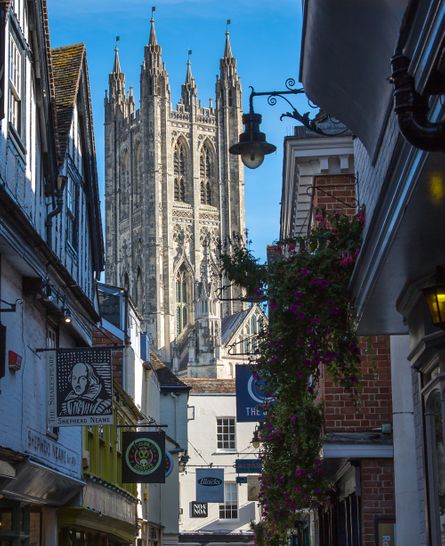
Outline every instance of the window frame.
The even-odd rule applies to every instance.
[[[216,447],[218,452],[236,452],[237,447],[236,434],[236,420],[234,416],[218,416],[216,419]],[[224,427],[227,427],[227,431],[224,430]]]
[[[423,427],[426,450],[425,464],[428,507],[428,519],[431,537],[433,543],[441,544],[441,527],[445,527],[445,524],[441,526],[440,516],[439,485],[439,476],[437,443],[433,409],[431,405],[433,399],[435,395],[439,394],[440,405],[441,411],[442,443],[445,444],[445,364],[438,362],[434,367],[430,368],[427,372],[422,374],[422,380],[430,379],[422,390]],[[443,513],[442,518],[445,514],[445,508]]]
[[[80,195],[79,185],[69,173],[66,190],[66,240],[74,250],[78,251],[79,235],[79,193]]]
[[[26,134],[25,111],[26,105],[26,80],[25,47],[19,33],[14,24],[11,24],[8,35],[8,109],[7,113],[8,125],[10,132],[25,151]],[[13,61],[13,51],[16,56],[16,62]]]
[[[238,491],[236,482],[224,482],[224,503],[219,503],[219,520],[229,520],[234,521],[239,520],[239,504]],[[232,491],[230,495],[228,494],[229,490]],[[229,499],[228,497],[232,497]]]

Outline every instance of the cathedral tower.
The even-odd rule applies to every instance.
[[[140,108],[135,110],[132,91],[127,93],[117,48],[112,72],[109,77],[109,90],[105,100],[105,123],[107,282],[127,289],[139,308],[155,349],[164,361],[187,374],[215,377],[227,374],[221,361],[223,319],[243,311],[243,304],[228,293],[225,301],[220,301],[220,281],[216,255],[218,241],[235,232],[244,233],[245,226],[243,170],[239,158],[229,154],[229,146],[237,141],[242,125],[241,86],[227,31],[224,52],[216,85],[216,102],[205,107],[201,104],[189,54],[180,99],[176,107],[172,106],[169,80],[156,34],[154,18],[152,17],[148,42],[145,47],[140,79]]]

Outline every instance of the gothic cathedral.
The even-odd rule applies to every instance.
[[[117,48],[105,103],[106,257],[106,282],[127,289],[144,320],[154,350],[176,373],[193,377],[233,377],[233,362],[243,360],[236,356],[236,345],[256,330],[261,311],[255,307],[248,310],[231,287],[222,291],[217,256],[217,242],[232,234],[245,232],[244,185],[242,165],[238,157],[229,154],[229,146],[237,141],[241,128],[242,109],[240,81],[228,31],[216,86],[216,102],[206,107],[201,106],[189,59],[181,96],[176,108],[172,107],[169,79],[158,43],[152,16],[149,40],[145,47],[140,79],[140,108],[136,110],[132,89],[127,92]]]

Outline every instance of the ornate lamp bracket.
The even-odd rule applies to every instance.
[[[289,77],[285,82],[285,90],[277,91],[256,92],[252,86],[250,86],[251,91],[249,99],[249,113],[254,114],[253,101],[254,97],[261,96],[266,96],[269,105],[274,106],[277,104],[277,97],[283,100],[289,105],[292,110],[281,114],[280,120],[286,117],[291,118],[299,122],[311,131],[323,136],[340,136],[349,130],[336,120],[329,116],[325,116],[335,124],[339,124],[342,128],[337,132],[327,132],[319,127],[319,122],[315,119],[310,119],[310,112],[300,113],[297,109],[287,97],[287,95],[304,95],[304,88],[295,88],[295,79]],[[314,109],[318,107],[313,105],[308,98],[308,105]]]

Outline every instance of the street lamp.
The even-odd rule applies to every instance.
[[[423,289],[423,294],[428,307],[433,325],[437,327],[445,330],[445,267],[439,266],[436,270],[432,285]]]
[[[258,428],[256,428],[253,433],[253,436],[251,442],[252,446],[256,449],[258,449],[260,445],[260,441]]]
[[[250,86],[251,91],[249,99],[249,113],[243,115],[242,119],[244,126],[244,132],[239,135],[239,142],[233,145],[229,149],[230,154],[240,155],[242,161],[246,167],[254,169],[260,166],[264,160],[264,156],[276,151],[276,146],[267,142],[265,134],[260,131],[260,124],[262,120],[262,116],[254,112],[253,103],[254,96],[268,96],[267,100],[268,104],[274,106],[277,102],[277,97],[281,98],[289,104],[293,111],[281,114],[280,119],[284,117],[290,117],[300,122],[311,131],[324,136],[338,136],[348,130],[343,125],[341,131],[333,133],[331,132],[324,132],[318,125],[317,121],[309,119],[309,111],[301,115],[295,107],[284,95],[293,95],[304,94],[304,88],[294,88],[295,82],[294,78],[288,78],[285,83],[286,90],[278,91],[255,92],[254,88]]]
[[[260,166],[264,160],[264,156],[276,151],[276,146],[267,142],[264,133],[260,132],[260,124],[262,120],[262,116],[254,112],[251,104],[249,113],[242,116],[242,120],[245,127],[244,132],[239,137],[239,142],[230,147],[229,152],[233,154],[241,155],[241,159],[244,165],[249,168],[254,169]]]

